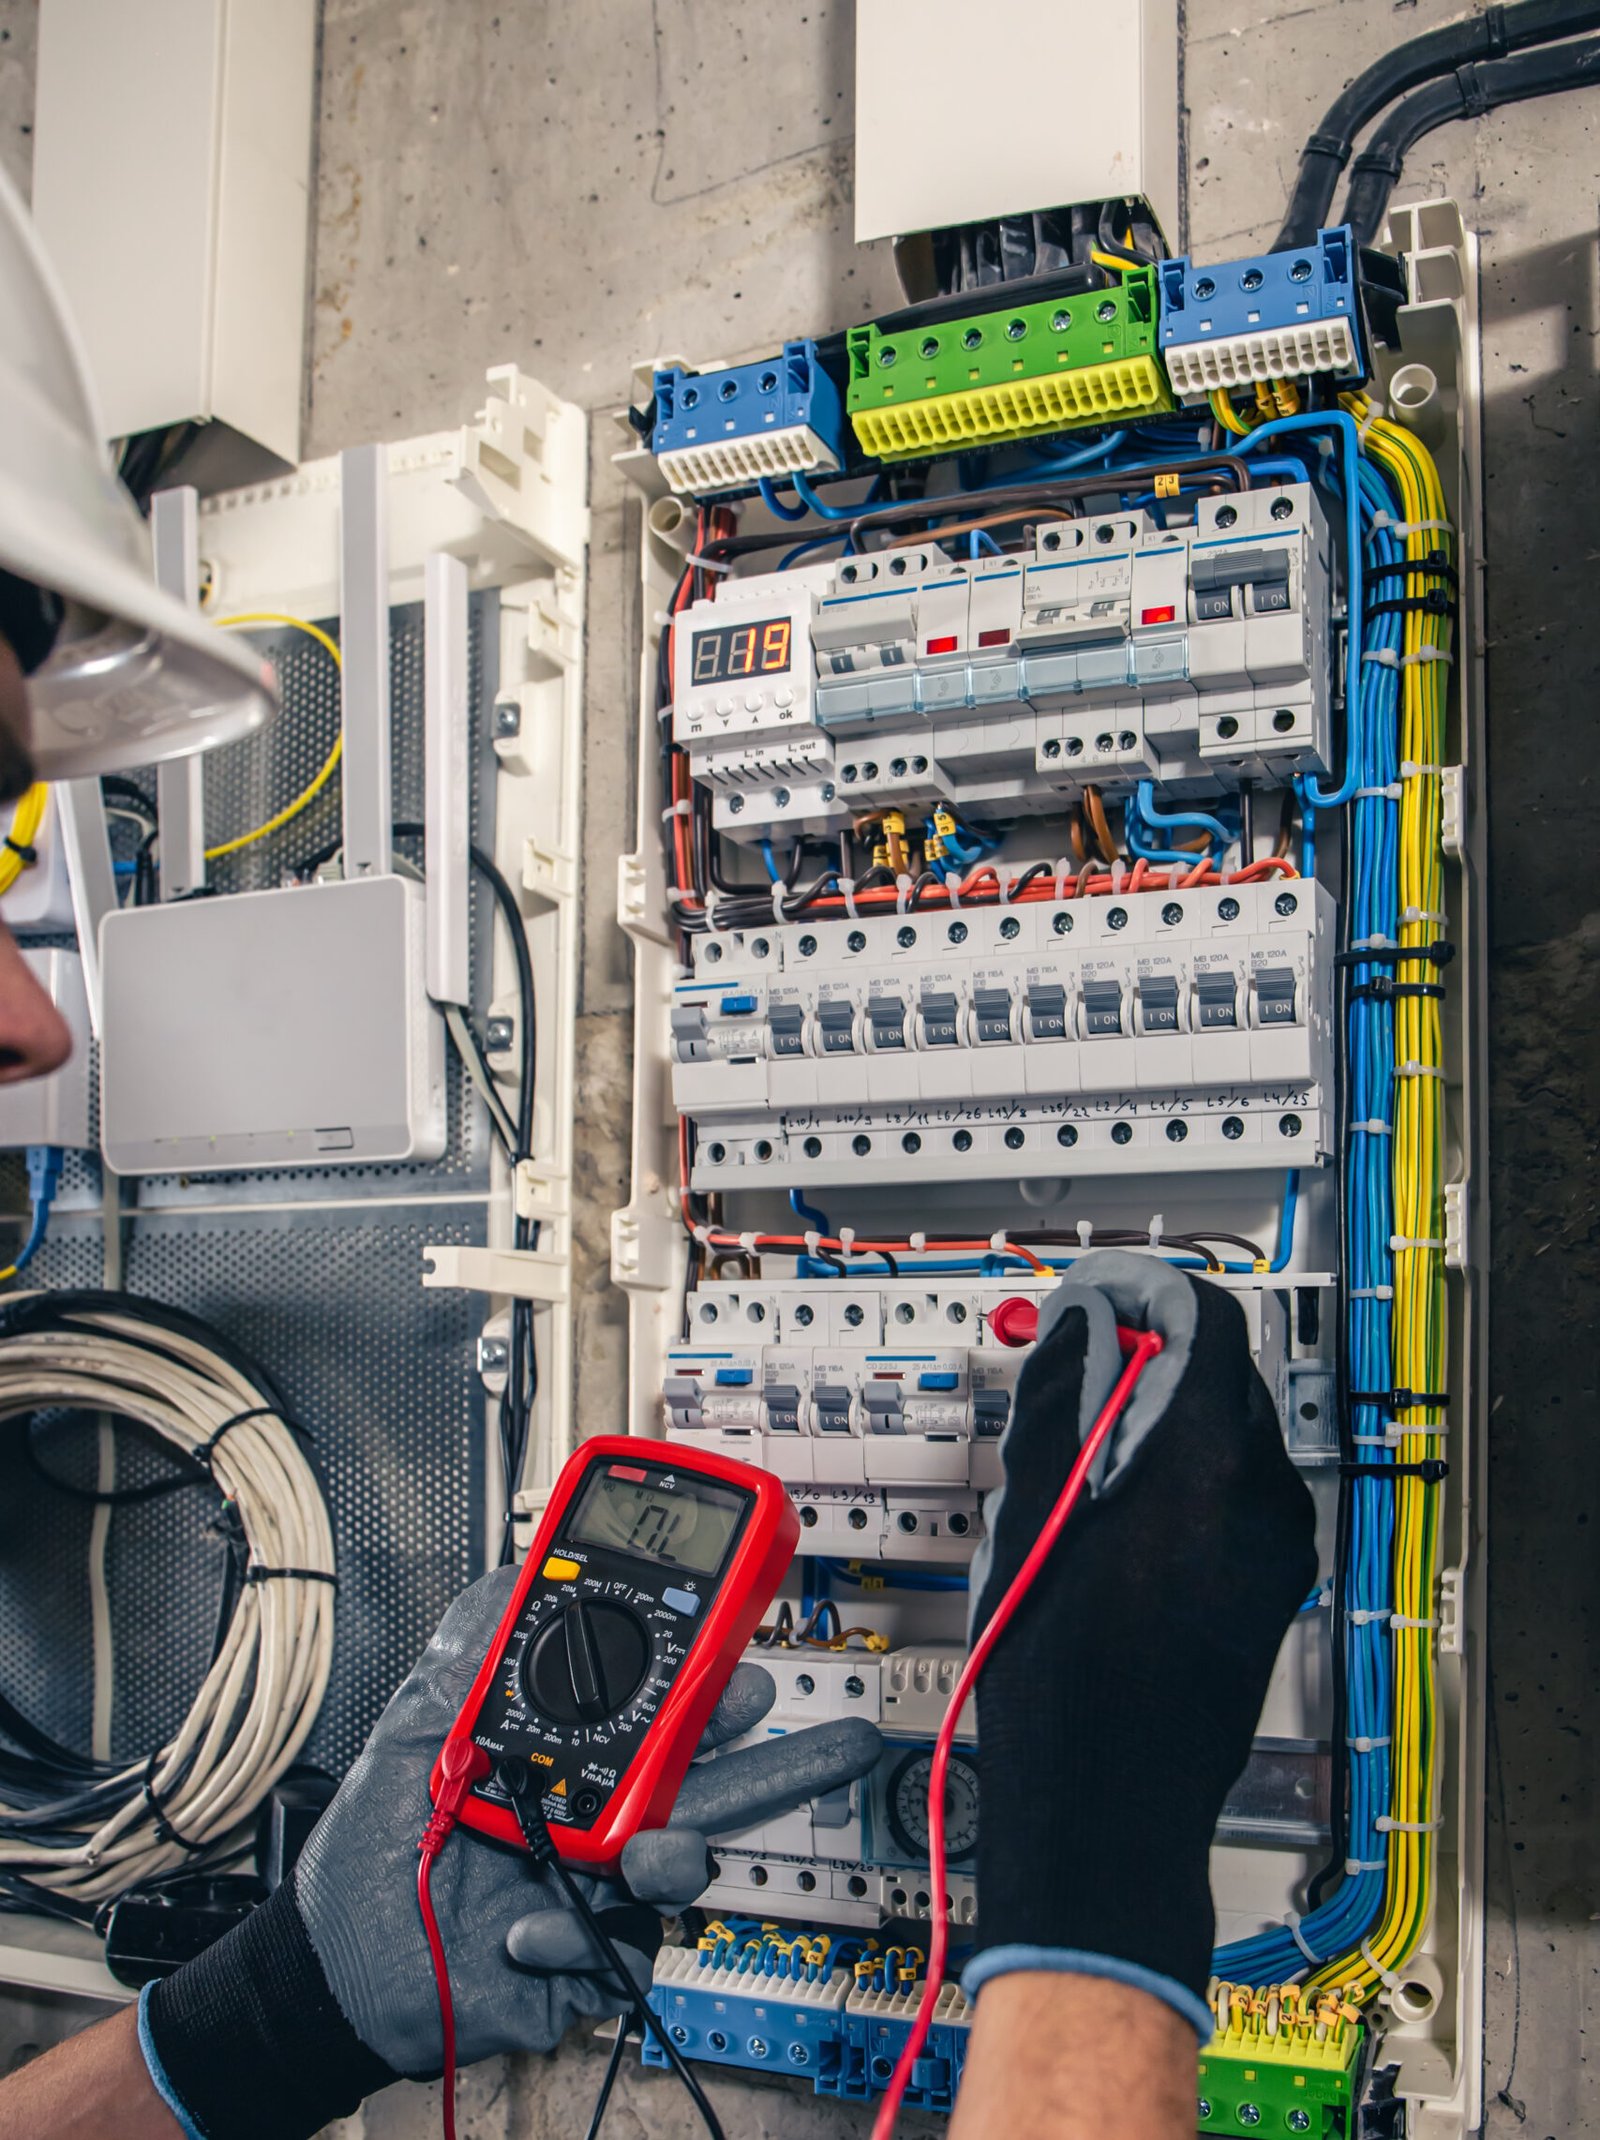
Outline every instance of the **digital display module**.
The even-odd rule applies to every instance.
[[[787,672],[790,667],[793,627],[791,618],[784,617],[699,631],[692,637],[691,681],[695,686]]]

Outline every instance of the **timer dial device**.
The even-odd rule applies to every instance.
[[[600,1871],[614,1867],[626,1842],[641,1829],[664,1824],[710,1714],[787,1570],[799,1536],[799,1517],[780,1483],[768,1473],[712,1454],[625,1437],[597,1437],[585,1442],[561,1472],[495,1639],[449,1737],[472,1739],[490,1755],[491,1774],[465,1802],[460,1823],[520,1848],[523,1836],[512,1801],[494,1772],[508,1762],[527,1762],[552,1839],[564,1858]],[[441,1768],[436,1763],[431,1788],[439,1796]]]

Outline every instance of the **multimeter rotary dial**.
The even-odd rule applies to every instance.
[[[653,1644],[642,1619],[628,1606],[611,1601],[575,1599],[542,1625],[523,1654],[522,1685],[530,1708],[559,1725],[598,1725],[626,1707],[643,1686],[653,1663]]]

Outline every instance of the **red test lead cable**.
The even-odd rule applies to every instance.
[[[442,2034],[443,2140],[456,2140],[455,2103],[456,2065],[455,2020],[446,1953],[431,1894],[431,1875],[434,1864],[458,1821],[460,1811],[475,1784],[488,1774],[491,1765],[486,1751],[468,1738],[447,1739],[441,1755],[442,1776],[435,1809],[418,1843],[419,1860],[417,1886],[418,1901],[436,1984]]]
[[[1118,1339],[1126,1361],[1111,1394],[1085,1439],[1050,1514],[1031,1549],[972,1649],[950,1699],[932,1758],[928,1794],[929,1887],[934,1903],[926,1974],[913,2027],[885,2091],[872,2130],[872,2140],[891,2140],[906,2088],[925,2045],[943,1981],[948,1943],[948,1921],[946,1912],[945,1785],[957,1723],[983,1667],[1057,1543],[1080,1496],[1091,1467],[1123,1413],[1147,1364],[1162,1349],[1163,1340],[1156,1332],[1137,1332],[1118,1326]]]

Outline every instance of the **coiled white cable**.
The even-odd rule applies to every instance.
[[[333,1644],[335,1563],[331,1526],[321,1490],[269,1383],[202,1324],[151,1303],[116,1296],[66,1294],[19,1300],[0,1326],[0,1425],[52,1407],[104,1413],[139,1423],[207,1470],[235,1515],[249,1554],[243,1586],[217,1654],[178,1733],[147,1759],[118,1770],[101,1769],[51,1803],[0,1799],[0,1870],[90,1909],[157,1875],[224,1857],[306,1740],[328,1683]]]

